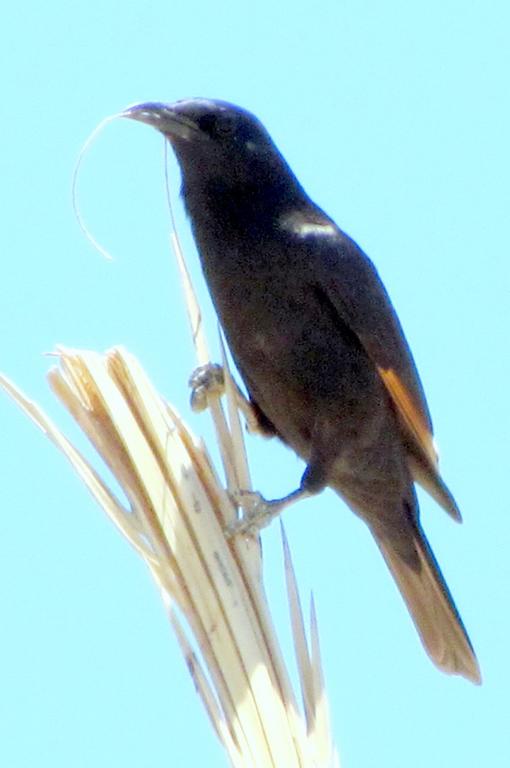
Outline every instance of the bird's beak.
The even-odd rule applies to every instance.
[[[193,120],[186,116],[179,113],[174,105],[168,105],[161,103],[150,103],[136,104],[128,108],[121,113],[121,116],[127,118],[142,122],[155,128],[170,139],[180,139],[186,141],[203,135],[198,126]]]

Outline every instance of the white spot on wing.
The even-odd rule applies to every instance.
[[[336,228],[334,224],[330,222],[322,222],[306,220],[301,215],[291,214],[283,218],[282,223],[283,227],[299,237],[306,238],[312,236],[327,237],[336,234]]]
[[[331,224],[323,224],[302,222],[295,229],[296,233],[302,237],[306,237],[310,235],[328,236],[335,233],[335,227]]]

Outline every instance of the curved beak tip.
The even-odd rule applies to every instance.
[[[148,102],[133,105],[122,111],[120,116],[138,121],[155,128],[166,136],[171,141],[180,140],[187,141],[203,137],[195,120],[186,115],[179,112],[174,105],[155,102]]]
[[[164,115],[165,109],[165,105],[154,102],[149,102],[145,103],[134,104],[121,112],[121,116],[129,119],[133,119],[157,127],[159,127]]]

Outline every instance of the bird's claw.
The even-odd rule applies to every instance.
[[[232,494],[235,502],[243,510],[243,516],[229,525],[226,530],[226,533],[229,538],[240,534],[255,536],[259,533],[261,529],[269,524],[281,512],[281,506],[279,501],[268,501],[261,494],[251,491],[237,491]]]
[[[191,375],[188,383],[191,389],[190,403],[193,411],[198,413],[203,411],[208,407],[210,397],[213,396],[219,397],[223,395],[225,387],[223,368],[219,365],[211,363],[196,368]]]

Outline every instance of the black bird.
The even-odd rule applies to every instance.
[[[309,198],[263,126],[251,113],[223,101],[192,99],[171,104],[147,103],[128,108],[124,116],[149,124],[164,134],[175,151],[182,173],[182,195],[211,295],[232,353],[264,431],[276,435],[307,462],[299,492],[314,493],[331,486],[367,524],[401,592],[427,652],[438,667],[448,673],[462,675],[476,683],[481,681],[478,663],[462,621],[421,527],[414,482],[420,483],[453,518],[460,521],[459,509],[440,475],[428,407],[415,364],[398,319],[376,269],[360,248]]]

